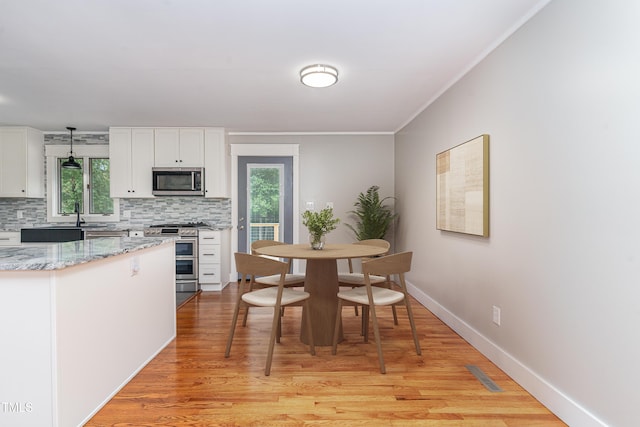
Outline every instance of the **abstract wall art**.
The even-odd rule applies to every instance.
[[[456,232],[489,237],[489,135],[484,134],[436,155],[436,210],[436,229]]]

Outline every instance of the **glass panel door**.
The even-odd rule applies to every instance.
[[[292,219],[293,179],[293,173],[292,169],[293,161],[291,157],[239,157],[238,180],[238,251],[243,252],[248,252],[252,241],[265,239],[292,243],[293,227]]]
[[[284,220],[283,210],[284,200],[281,196],[284,185],[283,178],[284,166],[280,164],[258,164],[252,163],[247,165],[247,200],[249,216],[249,234],[247,243],[249,247],[252,242],[258,240],[271,240],[282,241],[283,235],[281,225]]]

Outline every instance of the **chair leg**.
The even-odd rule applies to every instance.
[[[237,322],[240,306],[242,302],[242,301],[239,297],[239,299],[236,303],[233,316],[230,330],[225,353],[225,358],[228,358],[230,354],[230,351],[232,343]]]
[[[421,350],[419,341],[416,328],[415,325],[412,311],[410,303],[407,296],[405,296],[405,304],[411,328],[417,355],[421,355]]]
[[[340,300],[339,298],[338,303],[337,312],[334,331],[332,343],[333,344],[332,349],[332,354],[336,356],[337,350],[338,338],[340,327],[341,313],[343,305],[341,298]]]
[[[306,320],[307,334],[309,339],[310,347],[310,351],[311,355],[316,355],[315,349],[315,345],[313,335],[311,320],[310,316],[306,316]],[[305,300],[304,305],[304,309],[308,311],[308,300]]]
[[[276,340],[276,336],[278,332],[278,326],[280,319],[280,311],[278,306],[274,310],[270,337],[269,342],[267,358],[265,369],[265,376],[269,376],[272,362],[274,348]]]
[[[246,327],[248,316],[249,307],[248,305],[243,316],[242,326],[245,327]],[[249,292],[253,290],[253,286],[252,283],[249,283],[247,292]]]
[[[277,331],[276,338],[276,342],[279,343],[280,343],[280,339],[282,334],[281,316],[279,316],[278,321]]]
[[[243,327],[247,326],[247,319],[249,316],[249,306],[247,306],[247,308],[244,312],[244,314],[242,318],[242,325]],[[246,292],[251,292],[253,289],[253,285],[250,281],[248,286],[249,290]],[[240,295],[238,295],[239,300],[242,296],[243,291],[244,293],[244,285],[240,290]]]
[[[354,305],[354,310],[355,316],[358,316],[358,306],[356,305]],[[355,289],[355,287],[352,287],[352,289]]]
[[[370,311],[373,324],[374,332],[377,348],[379,360],[380,370],[381,373],[384,374],[386,373],[384,362],[381,345],[381,341],[376,313],[375,306],[370,306],[372,307],[368,307],[369,311]]]
[[[362,331],[363,341],[368,344],[369,324],[369,315],[370,311],[368,306],[362,306]]]
[[[396,307],[395,305],[392,305],[392,310],[394,325],[398,326],[398,319]],[[386,284],[388,289],[393,289],[393,283],[395,283],[391,281],[390,276],[387,276],[386,280]]]
[[[248,306],[244,313],[243,317],[242,326],[245,327],[246,327],[248,315],[249,308]]]

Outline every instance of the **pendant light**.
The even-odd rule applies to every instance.
[[[66,127],[68,128],[66,129],[70,131],[70,140],[71,146],[70,155],[68,159],[64,162],[62,164],[62,168],[69,169],[80,169],[82,168],[80,164],[74,159],[73,154],[73,131],[77,129],[74,127]]]

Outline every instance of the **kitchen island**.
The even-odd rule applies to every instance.
[[[0,248],[0,322],[0,425],[15,426],[75,426],[83,424],[176,336],[174,239],[142,238],[101,238],[97,239],[62,243],[28,244]]]

